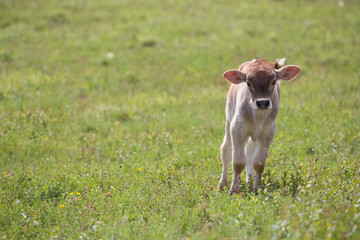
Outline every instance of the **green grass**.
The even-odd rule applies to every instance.
[[[5,239],[214,239],[360,239],[360,112],[359,56],[360,48],[360,2],[347,0],[341,8],[337,1],[225,1],[139,1],[41,1],[0,0],[0,238]],[[221,173],[220,146],[224,131],[224,109],[228,84],[222,77],[222,72],[236,67],[244,61],[264,57],[273,60],[286,56],[287,63],[300,65],[302,74],[290,84],[283,84],[277,133],[270,150],[261,190],[257,196],[243,187],[244,194],[228,197],[226,192],[220,194],[216,188]]]

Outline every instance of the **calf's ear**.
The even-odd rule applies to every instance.
[[[291,80],[297,76],[300,72],[300,67],[299,67],[295,65],[286,65],[286,66],[279,68],[281,69],[276,69],[276,75],[277,79],[285,80],[286,81]]]
[[[225,78],[225,79],[231,83],[236,84],[238,84],[244,81],[245,81],[246,76],[238,70],[234,69],[232,70],[227,71],[223,74]]]

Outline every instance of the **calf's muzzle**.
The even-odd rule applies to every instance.
[[[263,110],[265,110],[269,108],[270,104],[270,100],[268,99],[259,99],[257,100],[256,101],[256,107],[257,105],[258,109]]]

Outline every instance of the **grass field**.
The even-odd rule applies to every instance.
[[[360,239],[360,69],[360,1],[299,0],[231,1],[146,0],[90,1],[0,0],[0,239],[298,239]],[[257,196],[243,186],[244,194],[228,197],[227,192],[219,193],[216,188],[221,172],[220,146],[224,132],[226,95],[229,85],[222,76],[222,72],[236,67],[244,61],[264,57],[272,61],[285,56],[288,64],[300,65],[302,73],[295,81],[283,84],[277,132],[271,148],[261,188]]]

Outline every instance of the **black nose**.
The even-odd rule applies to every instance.
[[[259,109],[266,109],[268,108],[270,104],[270,100],[266,99],[264,100],[256,100],[256,104]]]

